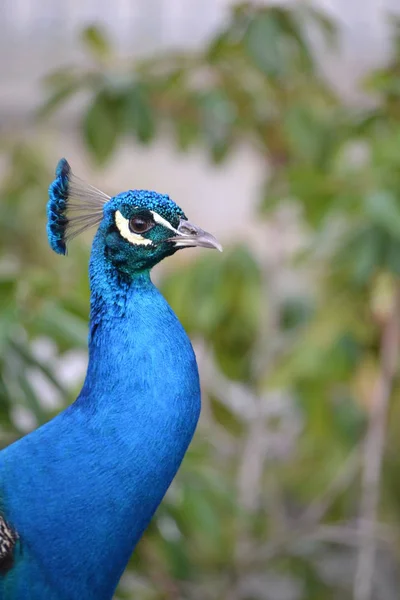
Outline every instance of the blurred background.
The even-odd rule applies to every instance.
[[[337,0],[237,3],[226,0],[40,0],[1,0],[0,65],[0,443],[4,446],[49,419],[77,396],[85,373],[89,297],[87,271],[91,234],[72,242],[67,259],[51,254],[45,232],[47,188],[59,158],[66,155],[75,173],[111,195],[130,188],[148,188],[170,194],[192,220],[218,237],[226,249],[221,256],[201,250],[186,250],[156,269],[155,278],[193,340],[199,361],[203,390],[203,410],[200,425],[183,465],[122,580],[115,598],[145,600],[398,600],[400,585],[400,390],[398,375],[400,328],[400,8],[398,0]]]

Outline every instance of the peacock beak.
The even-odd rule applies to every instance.
[[[223,248],[213,235],[205,231],[186,220],[181,219],[177,231],[176,229],[178,235],[169,239],[170,242],[174,242],[176,247],[180,248],[187,247],[196,247],[194,246],[216,249],[222,252]]]

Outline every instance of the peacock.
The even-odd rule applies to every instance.
[[[74,175],[65,158],[58,163],[55,179],[49,189],[47,233],[50,246],[57,253],[66,255],[68,242],[89,227],[98,227],[92,245],[89,269],[91,295],[88,342],[89,360],[83,387],[76,401],[47,423],[4,449],[0,454],[0,600],[110,600],[131,555],[176,474],[192,438],[199,418],[201,402],[198,368],[192,345],[177,317],[151,280],[149,271],[160,261],[180,249],[197,246],[222,250],[216,239],[187,220],[183,211],[166,195],[144,190],[130,190],[111,197]]]

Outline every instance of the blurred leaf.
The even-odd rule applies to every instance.
[[[400,96],[400,74],[393,73],[389,70],[383,69],[375,71],[366,78],[364,84],[366,89],[369,91]]]
[[[220,424],[232,434],[232,435],[239,436],[243,434],[244,429],[243,425],[240,421],[228,408],[225,404],[221,403],[218,399],[211,396],[210,399],[210,404],[214,418]]]
[[[176,134],[176,138],[178,146],[181,151],[186,151],[198,141],[200,137],[201,133],[201,129],[197,121],[189,116],[182,115],[176,123],[175,128]]]
[[[125,99],[125,124],[128,132],[132,132],[139,142],[144,143],[148,143],[153,139],[155,132],[155,124],[154,113],[151,104],[150,94],[146,86],[140,82],[136,82],[129,90]]]
[[[93,57],[102,60],[109,58],[111,54],[111,46],[109,41],[104,31],[100,28],[96,26],[92,25],[87,27],[82,31],[81,38],[82,41],[87,50],[91,53]]]
[[[400,202],[389,191],[377,191],[367,195],[364,201],[364,208],[366,216],[376,224],[380,226],[389,234],[398,239],[400,239]]]
[[[286,66],[282,52],[281,28],[279,22],[273,15],[268,12],[251,22],[248,28],[246,36],[246,46],[249,56],[257,67],[269,77],[276,78],[284,74]]]
[[[202,94],[199,99],[200,105],[200,112],[205,140],[211,151],[214,161],[218,163],[225,158],[231,146],[230,141],[232,127],[236,116],[235,109],[226,94],[221,90],[215,89]]]
[[[352,266],[352,275],[356,284],[365,285],[373,276],[384,260],[385,239],[380,230],[375,227],[368,226],[357,231],[352,230],[347,241],[345,240],[342,248],[338,254],[339,266],[341,260],[343,264],[350,263]]]
[[[313,70],[313,59],[306,40],[301,30],[300,24],[295,15],[281,7],[272,6],[265,9],[249,24],[245,41],[248,54],[258,68],[273,80],[282,79],[301,68],[308,72]]]
[[[97,94],[84,117],[83,128],[86,145],[98,163],[103,165],[111,156],[116,148],[121,126],[121,101],[119,97],[111,95],[104,89]]]
[[[281,325],[284,330],[288,329],[289,330],[303,325],[310,321],[314,313],[314,308],[311,303],[301,296],[297,298],[289,298],[284,300],[281,309]]]

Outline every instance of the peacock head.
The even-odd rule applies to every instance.
[[[99,226],[97,236],[101,238],[107,259],[120,271],[129,274],[149,269],[166,257],[183,248],[198,246],[222,250],[221,246],[213,236],[188,221],[183,211],[168,196],[145,190],[130,190],[111,197],[84,182],[72,174],[69,164],[65,159],[61,159],[56,170],[56,178],[50,186],[49,191],[47,234],[51,248],[59,254],[66,254],[67,244],[71,239],[90,227]]]

